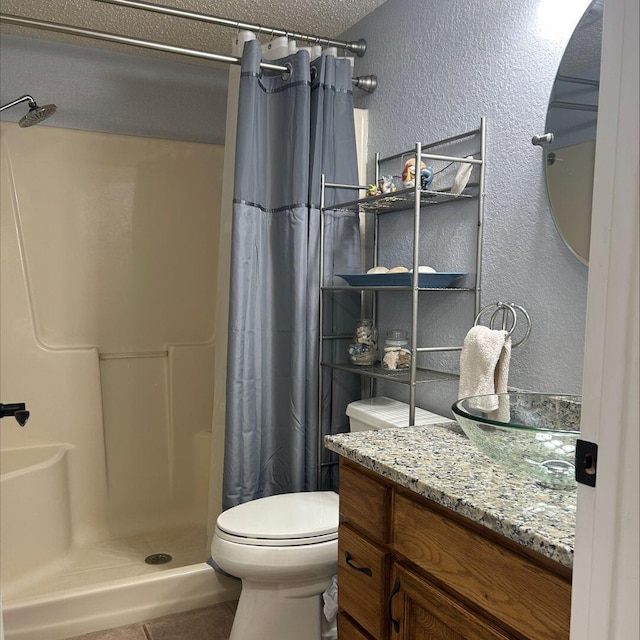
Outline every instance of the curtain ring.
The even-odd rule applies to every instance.
[[[288,69],[287,70],[283,72],[281,76],[283,80],[288,81],[291,77],[293,72],[293,68],[291,63],[289,62],[285,62],[284,66]]]

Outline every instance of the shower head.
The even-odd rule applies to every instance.
[[[57,109],[56,105],[50,104],[39,107],[31,95],[24,95],[15,100],[0,107],[0,112],[28,100],[29,112],[19,120],[19,126],[23,128],[32,126],[39,123],[54,114]]]
[[[19,120],[19,126],[23,128],[32,126],[38,124],[55,113],[57,109],[56,104],[48,104],[43,106],[39,106],[34,102],[29,102],[29,112]]]

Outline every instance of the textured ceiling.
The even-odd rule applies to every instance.
[[[2,13],[66,24],[215,53],[231,54],[232,29],[176,17],[163,15],[134,8],[111,5],[97,0],[0,0],[0,8]],[[160,2],[154,0],[153,4],[162,4],[185,10],[302,33],[334,38],[382,4],[384,0],[166,0]],[[162,53],[131,46],[103,42],[93,39],[54,33],[42,30],[2,24],[1,32],[108,49],[137,54],[185,61],[184,56]],[[199,61],[200,64],[215,66],[215,62]],[[196,63],[196,58],[189,61]]]

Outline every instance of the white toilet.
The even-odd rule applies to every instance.
[[[333,492],[306,492],[278,495],[259,499],[234,507],[222,513],[218,518],[211,547],[212,559],[223,571],[242,579],[242,590],[229,640],[318,640],[337,636],[329,628],[324,617],[322,594],[330,585],[333,577],[337,572],[339,504],[338,495]]]
[[[347,407],[346,413],[349,418],[351,432],[355,432],[367,430],[376,430],[388,428],[405,427],[409,425],[409,405],[391,398],[381,396],[350,403]],[[415,407],[415,426],[422,426],[442,422],[450,421],[451,419],[420,408]]]
[[[229,509],[218,517],[211,548],[212,559],[223,571],[242,579],[242,590],[229,640],[322,640],[336,638],[335,624],[328,625],[322,611],[322,594],[330,585],[337,570],[338,545],[339,500],[335,492],[305,492],[279,495],[254,500]],[[351,431],[407,426],[409,419],[409,405],[389,398],[379,397],[351,403],[347,409]],[[415,425],[423,425],[444,421],[445,417],[417,408]]]

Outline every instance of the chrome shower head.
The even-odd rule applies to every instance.
[[[34,102],[29,102],[29,112],[19,120],[19,126],[23,128],[29,127],[38,124],[55,113],[57,109],[56,104],[48,104],[43,106],[39,106]]]
[[[54,114],[57,109],[56,105],[50,104],[39,107],[31,95],[24,95],[15,100],[0,107],[0,111],[7,109],[25,101],[28,101],[29,107],[29,111],[19,122],[19,126],[23,128],[35,125]]]

